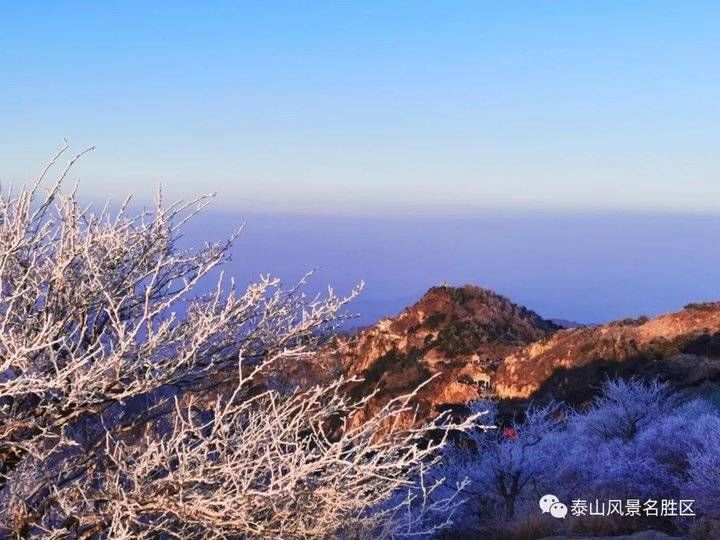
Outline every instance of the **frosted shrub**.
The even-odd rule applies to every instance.
[[[472,529],[488,519],[513,519],[517,510],[535,497],[537,484],[543,482],[547,474],[547,454],[539,447],[552,442],[550,435],[559,430],[561,425],[560,410],[556,404],[540,408],[531,408],[523,421],[513,422],[502,427],[498,425],[493,429],[484,428],[472,430],[463,442],[448,450],[440,466],[433,472],[436,478],[446,478],[448,485],[456,485],[467,479],[463,491],[466,501],[462,508],[458,509],[455,529]],[[479,402],[472,405],[472,410],[489,412],[488,416],[483,418],[483,423],[490,423],[495,420],[495,408],[491,403]]]
[[[644,383],[637,380],[630,380],[614,379],[606,382],[603,386],[601,396],[594,401],[589,411],[583,414],[582,427],[586,428],[588,437],[606,441],[617,439],[627,442],[646,426],[666,415],[671,406],[669,399],[669,391],[666,385],[656,382]]]
[[[184,224],[207,205],[209,197],[165,206],[159,196],[154,210],[131,214],[128,200],[118,210],[81,208],[74,191],[63,193],[62,184],[77,156],[73,158],[44,195],[41,188],[49,171],[66,150],[65,146],[50,162],[32,187],[0,195],[0,536],[59,538],[247,538],[256,537],[317,538],[346,533],[391,536],[416,532],[423,520],[406,519],[407,500],[388,506],[398,492],[419,489],[412,480],[437,459],[446,437],[426,438],[428,430],[464,429],[468,424],[439,426],[443,420],[412,430],[398,427],[411,411],[408,396],[392,401],[371,420],[354,428],[346,421],[366,403],[352,403],[341,391],[343,381],[280,392],[268,383],[276,370],[291,371],[298,362],[311,362],[319,344],[341,319],[340,311],[359,291],[340,298],[330,290],[325,298],[305,296],[302,283],[285,290],[276,278],[265,276],[241,289],[220,274],[209,294],[199,287],[226,259],[232,239],[187,250],[176,246]]]
[[[609,381],[604,387],[604,394],[596,399],[589,410],[572,415],[563,436],[566,457],[558,469],[557,484],[569,490],[568,497],[604,496],[617,498],[658,497],[672,498],[680,494],[686,478],[689,454],[702,446],[707,423],[718,421],[718,413],[705,400],[682,401],[663,384],[631,381]]]
[[[561,423],[556,416],[558,408],[555,404],[546,407],[529,409],[523,422],[516,422],[496,431],[480,448],[479,467],[473,478],[477,482],[475,488],[479,489],[498,505],[505,519],[512,519],[515,515],[518,503],[528,496],[549,472],[548,467],[552,458],[543,446],[551,442],[549,435],[560,428]]]
[[[472,431],[473,444],[450,449],[437,474],[454,481],[467,477],[470,481],[463,491],[466,501],[456,514],[464,519],[456,528],[465,532],[489,527],[503,530],[524,516],[536,516],[538,498],[549,492],[566,501],[575,499],[674,498],[696,498],[698,514],[720,518],[720,413],[708,401],[701,399],[682,399],[665,385],[655,382],[610,380],[587,410],[574,412],[550,406],[544,408],[530,407],[525,420],[506,424],[494,431]]]
[[[711,419],[706,418],[702,425],[703,436],[702,445],[689,454],[689,485],[693,497],[697,499],[699,512],[704,516],[720,520],[720,418]]]

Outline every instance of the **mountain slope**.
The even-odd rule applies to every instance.
[[[420,417],[432,415],[444,405],[461,404],[477,399],[489,388],[495,369],[505,357],[559,329],[555,324],[489,290],[467,285],[459,288],[443,286],[431,288],[419,301],[394,318],[385,319],[353,336],[339,340],[333,354],[347,376],[359,377],[363,380],[350,386],[349,391],[357,397],[377,392],[368,409],[368,415],[391,399],[404,394],[429,381],[419,392],[415,401]]]
[[[362,418],[376,411],[389,400],[406,394],[423,385],[413,402],[419,418],[428,418],[444,408],[464,404],[483,397],[497,398],[509,403],[517,401],[557,399],[579,404],[590,399],[607,376],[653,376],[687,387],[697,387],[708,381],[713,390],[720,379],[720,303],[693,304],[680,311],[653,318],[629,319],[602,325],[565,329],[489,290],[467,285],[463,287],[433,287],[417,302],[396,317],[383,320],[350,336],[339,337],[325,352],[326,365],[336,366],[338,374],[361,379],[348,385],[348,391],[358,398],[374,393]]]
[[[720,303],[690,304],[682,310],[652,318],[630,319],[592,327],[562,330],[549,338],[530,345],[507,356],[497,371],[493,380],[494,392],[501,398],[525,399],[540,396],[575,401],[586,399],[592,394],[593,389],[606,375],[655,375],[678,384],[689,385],[716,378],[720,373]]]

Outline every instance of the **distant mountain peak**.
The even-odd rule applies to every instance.
[[[720,380],[720,303],[690,304],[683,310],[653,318],[626,319],[606,324],[563,329],[568,321],[550,321],[490,290],[471,285],[456,287],[443,285],[430,288],[418,301],[401,312],[353,334],[340,337],[329,354],[346,376],[362,379],[349,389],[357,398],[376,392],[358,421],[377,410],[390,399],[409,393],[432,378],[418,393],[415,400],[419,417],[432,416],[448,405],[462,405],[485,396],[508,400],[559,399],[580,403],[587,400],[607,376],[658,374],[683,384],[695,384],[704,380]]]
[[[432,415],[438,408],[448,404],[465,403],[482,397],[482,391],[489,387],[493,372],[506,356],[557,331],[560,327],[529,310],[490,290],[471,285],[456,287],[442,285],[430,288],[418,301],[395,317],[387,318],[353,335],[340,338],[334,353],[346,375],[363,379],[351,389],[358,397],[377,390],[376,396],[369,406],[368,415],[388,400],[411,391],[429,379],[434,379],[422,388],[416,400],[422,415]]]
[[[560,327],[565,329],[574,328],[581,328],[589,325],[581,323],[575,321],[564,319],[554,318],[549,321]]]
[[[475,353],[493,355],[493,350],[502,355],[506,346],[523,346],[561,328],[550,321],[544,319],[531,310],[516,304],[491,290],[472,285],[457,287],[443,285],[431,287],[418,302],[407,308],[398,316],[385,323],[390,331],[402,334],[417,332],[425,339],[429,334],[433,335],[435,345],[449,354],[465,355]]]

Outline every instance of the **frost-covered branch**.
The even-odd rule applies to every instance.
[[[313,359],[317,346],[342,319],[342,307],[359,293],[359,287],[343,298],[330,291],[323,298],[304,294],[305,278],[288,290],[269,274],[241,289],[219,271],[235,238],[194,249],[181,249],[177,242],[183,226],[207,205],[211,196],[165,206],[159,193],[154,209],[132,214],[129,198],[115,211],[108,205],[96,212],[79,204],[75,191],[63,192],[62,184],[80,154],[72,158],[43,196],[40,190],[49,172],[67,150],[67,144],[54,156],[32,187],[0,194],[0,509],[0,533],[53,538],[68,537],[156,538],[162,532],[178,538],[323,537],[342,531],[371,531],[391,537],[400,531],[398,506],[387,506],[399,489],[410,489],[420,470],[436,461],[450,429],[465,429],[473,419],[456,425],[436,423],[411,430],[401,420],[412,414],[410,396],[389,403],[378,415],[360,424],[350,421],[367,401],[352,402],[343,392],[343,380],[324,386],[305,385],[286,392],[273,386],[273,373]]]

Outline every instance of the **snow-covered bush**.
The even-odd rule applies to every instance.
[[[513,422],[487,436],[483,444],[479,446],[478,469],[472,477],[474,489],[481,491],[490,503],[495,505],[495,513],[503,515],[505,519],[514,519],[518,505],[530,498],[536,503],[536,486],[542,483],[549,472],[548,467],[552,458],[552,451],[546,447],[552,440],[550,435],[561,427],[559,416],[561,412],[556,404],[544,407],[528,409],[523,422]]]
[[[705,419],[701,428],[703,433],[702,444],[689,454],[689,487],[693,496],[698,502],[698,508],[703,516],[720,520],[720,418]]]
[[[562,410],[557,404],[529,409],[523,419],[490,429],[486,426],[469,431],[461,442],[447,449],[443,461],[429,473],[429,478],[445,480],[447,486],[461,486],[464,503],[456,509],[453,529],[466,531],[476,529],[489,520],[504,520],[513,519],[517,512],[529,504],[537,504],[537,486],[545,482],[548,450],[539,448],[552,442],[551,435],[562,427]],[[495,404],[483,401],[471,404],[471,411],[488,415],[482,417],[483,424],[491,424],[497,421]]]
[[[208,295],[198,285],[226,260],[231,240],[187,250],[176,245],[184,224],[208,203],[208,198],[165,206],[160,197],[154,210],[132,215],[127,202],[114,212],[105,206],[98,214],[80,205],[74,191],[63,193],[62,184],[77,156],[73,158],[44,196],[40,186],[66,147],[56,154],[31,188],[0,194],[0,537],[91,538],[320,538],[340,533],[392,536],[416,531],[422,520],[406,519],[407,500],[388,506],[398,492],[416,489],[412,480],[437,459],[448,429],[466,427],[434,424],[409,430],[398,427],[411,411],[407,398],[394,399],[378,415],[357,427],[346,421],[366,403],[353,403],[341,390],[343,382],[281,391],[268,384],[276,370],[291,370],[298,361],[311,361],[320,343],[341,319],[340,310],[358,291],[342,299],[331,292],[323,298],[305,296],[302,284],[284,290],[277,279],[265,275],[242,289],[221,276]]]
[[[472,431],[472,443],[451,448],[436,474],[446,478],[452,483],[466,477],[471,481],[463,491],[466,502],[457,511],[456,529],[468,531],[490,526],[500,530],[509,528],[514,520],[538,513],[537,501],[543,494],[552,493],[564,501],[639,498],[665,499],[695,498],[698,513],[711,517],[720,517],[720,413],[708,400],[683,398],[664,384],[637,380],[610,380],[605,383],[602,392],[586,410],[575,411],[554,407],[530,407],[522,421],[499,424],[495,431]],[[493,410],[491,404],[483,403],[478,408]]]
[[[666,385],[656,382],[644,383],[637,380],[614,379],[606,381],[603,386],[601,395],[594,400],[590,409],[581,415],[582,420],[577,427],[585,430],[588,437],[595,440],[609,441],[613,439],[619,439],[626,442],[634,438],[637,433],[660,418],[666,415],[671,405],[669,397],[669,390]]]

